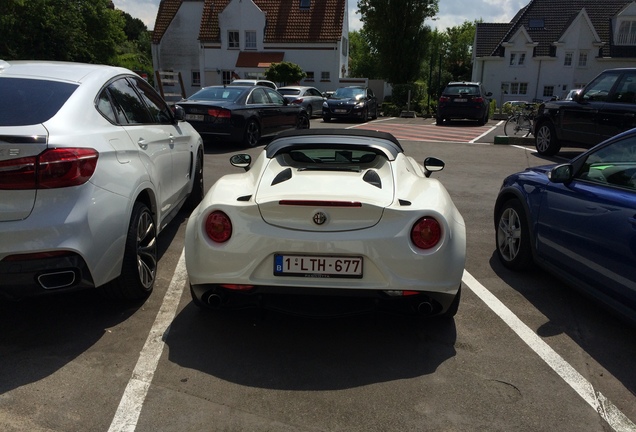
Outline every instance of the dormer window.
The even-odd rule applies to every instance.
[[[625,20],[620,23],[616,37],[615,44],[618,45],[628,46],[632,46],[636,45],[636,20]]]
[[[533,18],[529,19],[528,24],[529,29],[535,30],[538,29],[544,29],[545,27],[545,20],[542,18]]]
[[[311,0],[300,0],[300,9],[303,10],[309,10],[311,5]]]

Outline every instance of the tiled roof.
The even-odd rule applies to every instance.
[[[476,28],[477,49],[475,53],[477,57],[490,56],[495,51],[510,28],[510,24],[504,23],[477,23]]]
[[[340,40],[345,16],[345,0],[311,0],[309,9],[300,9],[300,2],[296,0],[254,0],[254,3],[266,14],[265,43],[282,43],[293,42],[297,43],[326,42],[332,42]],[[220,42],[220,34],[218,16],[230,2],[230,0],[205,0],[201,22],[192,25],[200,25],[199,40],[203,42]],[[183,0],[163,0],[160,5],[157,16],[153,36],[153,43],[159,43]]]
[[[602,42],[608,45],[602,48],[601,55],[605,56],[609,55],[611,37],[611,18],[633,1],[631,0],[532,0],[525,8],[521,9],[508,25],[508,31],[494,47],[492,39],[498,37],[501,27],[486,27],[493,24],[478,24],[476,56],[497,55],[500,43],[508,41],[523,25],[534,43],[539,43],[534,54],[538,56],[548,56],[552,51],[552,44],[558,40],[566,30],[578,13],[584,8]],[[530,27],[530,22],[539,19],[544,21],[544,27]]]
[[[247,67],[251,68],[256,67],[269,67],[273,63],[279,63],[283,61],[284,57],[284,52],[262,52],[240,51],[236,63],[236,67]]]
[[[158,11],[153,32],[152,33],[152,43],[159,43],[169,25],[173,19],[182,3],[182,0],[162,0],[159,5]]]

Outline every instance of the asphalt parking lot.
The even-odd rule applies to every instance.
[[[468,248],[461,305],[453,322],[430,321],[422,324],[402,317],[379,315],[318,320],[272,313],[240,312],[229,314],[205,313],[191,303],[182,256],[185,224],[189,215],[184,213],[161,235],[159,271],[154,293],[144,304],[112,304],[89,292],[16,303],[0,303],[0,431],[470,431],[636,431],[636,342],[633,329],[596,303],[541,270],[514,274],[500,266],[495,254],[492,208],[503,176],[530,166],[556,162],[583,151],[567,148],[559,158],[540,158],[530,145],[493,145],[503,125],[495,120],[480,128],[466,121],[438,128],[430,118],[381,119],[365,124],[312,120],[311,127],[365,127],[396,132],[406,152],[420,161],[431,155],[446,161],[446,169],[433,175],[444,183],[466,221]],[[207,145],[204,170],[206,188],[222,175],[237,171],[228,162],[230,155],[245,151],[228,145]],[[451,138],[433,137],[440,129]],[[262,146],[247,151],[254,156],[262,150]]]

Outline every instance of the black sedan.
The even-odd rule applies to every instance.
[[[323,103],[322,116],[324,121],[327,122],[334,118],[340,118],[355,119],[363,121],[367,121],[371,118],[375,120],[378,116],[378,105],[376,97],[371,89],[367,87],[355,86],[338,88],[332,96]]]
[[[213,139],[242,144],[247,147],[257,146],[261,137],[274,135],[281,131],[291,129],[309,129],[309,117],[305,109],[298,105],[288,103],[281,94],[270,88],[262,86],[211,86],[203,88],[188,98],[176,103],[185,110],[185,118],[199,133],[205,139]]]

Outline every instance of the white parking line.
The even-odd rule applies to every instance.
[[[636,432],[636,425],[628,418],[614,405],[599,392],[595,390],[591,383],[580,374],[526,325],[508,308],[470,274],[465,269],[462,281],[470,289],[492,310],[536,353],[573,389],[604,419],[615,432]]]
[[[174,274],[159,311],[138,360],[109,429],[109,432],[134,432],[149,388],[155,373],[164,345],[164,341],[169,331],[169,327],[175,316],[177,308],[181,298],[184,286],[187,280],[187,273],[185,263],[185,250],[183,250],[175,270]]]

